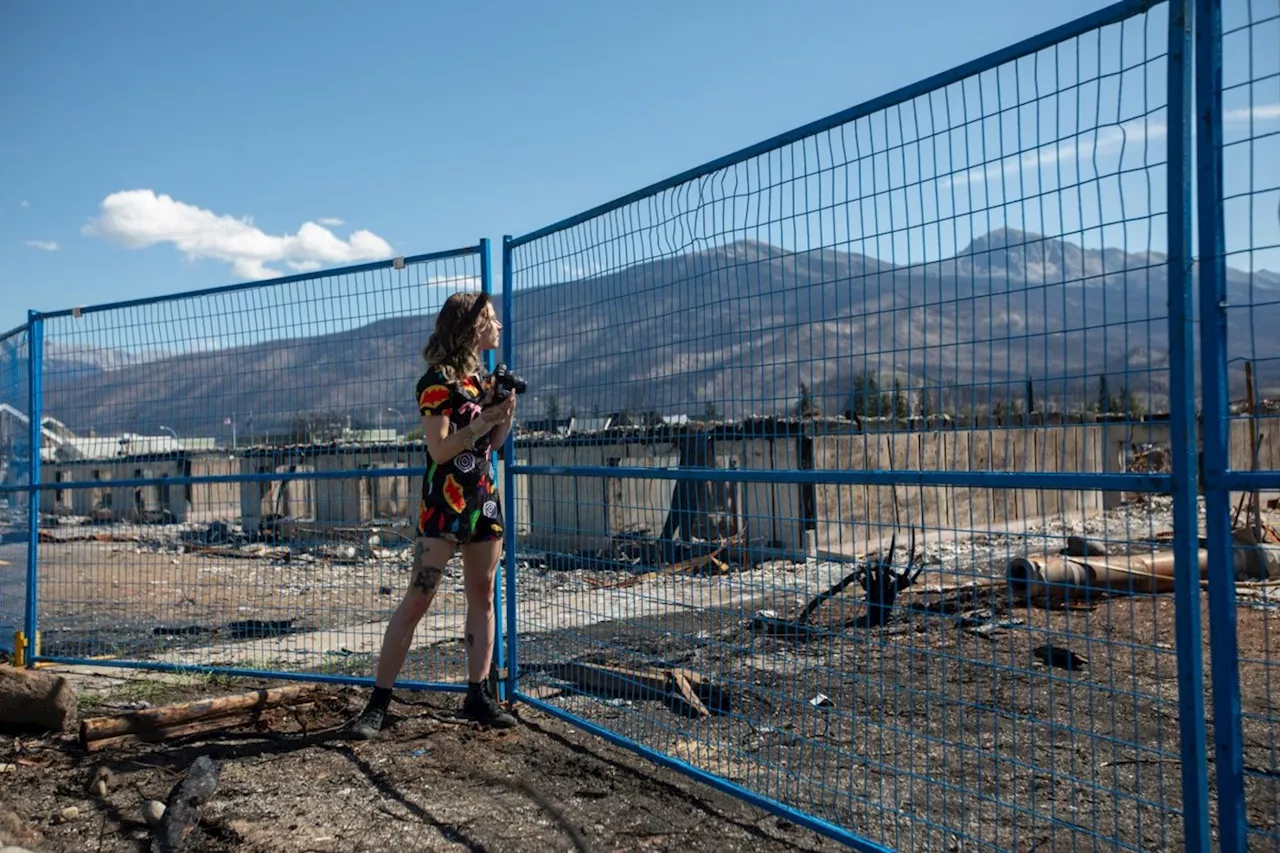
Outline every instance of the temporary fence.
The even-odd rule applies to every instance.
[[[509,679],[518,698],[862,849],[1205,848],[1209,838],[1196,537],[1167,535],[1193,526],[1197,514],[1189,240],[1191,218],[1190,29],[1186,3],[1124,2],[946,73],[697,168],[504,244],[505,354],[527,379],[544,436],[510,446],[509,494],[528,493],[528,520],[508,541]],[[564,414],[578,413],[604,431],[582,435]]]
[[[1280,843],[1274,612],[1280,531],[1268,524],[1268,491],[1280,491],[1274,444],[1274,348],[1265,332],[1280,300],[1280,7],[1251,0],[1126,0],[1038,36],[502,244],[502,359],[529,383],[500,462],[506,520],[495,667],[504,698],[526,703],[860,850],[992,849],[1243,850]],[[0,339],[0,631],[23,660],[221,672],[368,684],[384,628],[405,587],[425,456],[411,394],[433,316],[451,291],[492,288],[488,245],[178,295],[42,314]],[[455,690],[462,683],[462,577],[453,568],[415,642],[401,685]]]
[[[409,568],[425,465],[414,393],[419,354],[443,300],[456,289],[490,289],[488,244],[198,292],[31,315],[30,416],[43,427],[28,452],[39,496],[38,569],[27,577],[27,599],[35,610],[26,632],[33,660],[268,675],[367,684],[387,621],[399,600]],[[465,605],[460,574],[448,577],[404,671],[405,684],[454,690],[466,687],[462,649],[452,638]]]

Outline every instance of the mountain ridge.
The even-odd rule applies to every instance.
[[[983,406],[1020,396],[1030,375],[1038,401],[1083,402],[1095,393],[1101,374],[1159,407],[1167,394],[1167,260],[1162,254],[1096,249],[1013,229],[998,229],[976,238],[952,258],[899,267],[871,256],[829,248],[797,251],[746,239],[514,293],[515,321],[506,324],[515,349],[514,368],[528,379],[531,391],[519,406],[523,420],[542,416],[554,405],[562,413],[641,411],[699,416],[712,410],[723,417],[780,414],[793,410],[802,382],[825,411],[839,411],[864,374],[917,391],[931,407]],[[420,352],[434,322],[431,316],[399,316],[324,335],[269,340],[227,348],[165,354],[142,340],[143,354],[52,342],[46,345],[44,410],[78,432],[148,432],[164,426],[183,435],[227,435],[231,418],[241,434],[347,415],[368,426],[416,427],[412,386],[422,371]],[[1228,271],[1228,289],[1235,303],[1260,290],[1280,292],[1280,274]],[[1280,346],[1263,337],[1259,357],[1280,356]],[[1237,314],[1232,334],[1245,330]]]

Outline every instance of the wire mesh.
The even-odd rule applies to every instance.
[[[38,601],[42,659],[102,661],[176,667],[211,667],[339,679],[370,679],[386,622],[406,588],[425,461],[414,392],[435,313],[453,291],[482,289],[479,249],[472,248],[191,294],[43,315],[42,405],[47,460],[42,468]],[[455,561],[416,637],[400,682],[463,682],[461,567]]]
[[[1280,846],[1280,756],[1276,743],[1280,725],[1280,650],[1280,560],[1274,556],[1280,544],[1280,523],[1274,515],[1274,492],[1280,488],[1280,463],[1275,436],[1280,420],[1280,353],[1268,329],[1280,318],[1280,4],[1274,0],[1224,0],[1220,4],[1220,135],[1221,180],[1219,210],[1223,261],[1219,295],[1225,298],[1225,337],[1220,351],[1206,351],[1206,358],[1225,361],[1229,405],[1224,487],[1229,490],[1231,539],[1234,544],[1236,665],[1239,679],[1240,756],[1227,764],[1243,767],[1246,835],[1242,842],[1249,850]]]
[[[17,633],[24,630],[24,616],[27,586],[29,529],[28,500],[30,453],[28,378],[28,332],[24,325],[0,336],[0,651],[13,652]]]
[[[621,740],[792,810],[852,839],[898,849],[1171,849],[1183,846],[1170,466],[1168,7],[1127,4],[1109,19],[808,132],[763,145],[508,243],[513,364],[528,381],[514,449],[519,695]]]

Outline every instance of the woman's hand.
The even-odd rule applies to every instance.
[[[483,409],[478,419],[483,421],[487,430],[504,425],[509,425],[513,419],[517,394],[511,393],[506,399],[501,402]]]

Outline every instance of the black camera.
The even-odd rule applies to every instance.
[[[526,392],[527,388],[526,380],[509,370],[505,363],[499,363],[492,376],[493,382],[493,402],[503,402],[511,392],[522,394]]]

